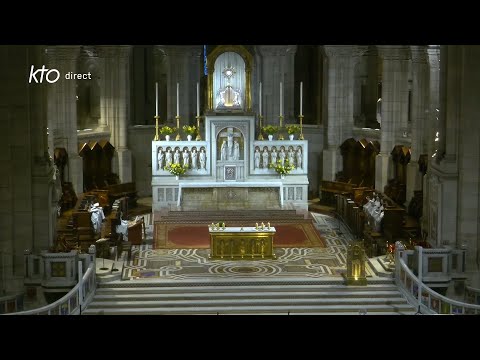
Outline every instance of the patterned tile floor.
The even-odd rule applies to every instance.
[[[153,225],[147,225],[147,240],[144,245],[133,247],[132,260],[126,262],[122,276],[123,280],[148,279],[201,279],[231,277],[275,277],[292,278],[305,277],[310,278],[333,277],[340,277],[346,270],[346,246],[352,237],[347,228],[333,218],[323,214],[311,213],[315,221],[314,225],[320,232],[327,242],[327,248],[275,248],[277,259],[273,260],[238,261],[218,260],[212,260],[208,259],[209,249],[152,249],[152,241]],[[367,276],[371,277],[376,275],[367,267]],[[145,224],[151,224],[150,218],[146,217]]]

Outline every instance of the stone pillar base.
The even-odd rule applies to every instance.
[[[418,166],[418,162],[414,161],[410,161],[407,165],[407,172],[406,195],[406,201],[405,206],[408,208],[410,202],[414,195],[414,191],[422,189],[422,175],[419,170]]]
[[[387,185],[390,174],[393,169],[393,162],[390,154],[383,154],[381,153],[376,156],[375,163],[375,189],[380,192],[384,193],[384,187]]]
[[[127,149],[122,149],[117,151],[116,150],[113,161],[115,161],[118,167],[118,175],[121,183],[132,182],[132,157],[131,150]]]
[[[83,159],[79,155],[70,153],[68,155],[69,160],[68,161],[68,168],[67,173],[68,177],[68,181],[71,182],[76,193],[77,194],[83,193]]]
[[[340,155],[339,150],[333,149],[327,149],[323,151],[323,168],[322,179],[329,181],[334,181],[336,173],[338,172],[341,164],[340,159]]]

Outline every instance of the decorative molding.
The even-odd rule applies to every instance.
[[[411,53],[411,58],[413,63],[423,63],[427,64],[428,62],[427,46],[412,46],[410,47]]]
[[[410,51],[409,47],[405,46],[393,45],[381,45],[383,46],[378,46],[379,54],[383,59],[384,60],[394,61],[398,61],[409,60],[410,58]]]
[[[286,53],[292,51],[296,52],[296,45],[294,50],[293,47],[294,45],[265,45],[261,46],[256,47],[261,55],[265,57],[266,56],[284,56],[288,54]]]
[[[75,60],[79,57],[81,49],[79,45],[73,46],[58,46],[46,47],[45,51],[48,60],[58,60],[60,61]]]

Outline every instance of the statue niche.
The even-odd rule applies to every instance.
[[[243,156],[244,142],[243,136],[240,130],[234,127],[228,127],[220,131],[217,137],[217,158],[221,161],[236,161],[243,160]]]

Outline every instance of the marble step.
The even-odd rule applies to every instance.
[[[382,315],[394,313],[399,314],[414,314],[415,312],[411,306],[376,304],[372,305],[368,304],[348,304],[344,305],[285,305],[277,306],[273,308],[268,305],[244,306],[228,307],[211,306],[200,308],[194,305],[180,309],[167,307],[137,308],[88,308],[81,313],[84,315],[164,315],[170,314],[171,315],[215,314],[238,314],[244,315],[246,314],[255,315],[259,313],[280,314],[315,314],[319,315],[324,314],[333,314],[337,315],[344,314],[359,314],[359,312],[367,311],[367,314],[377,313]]]

